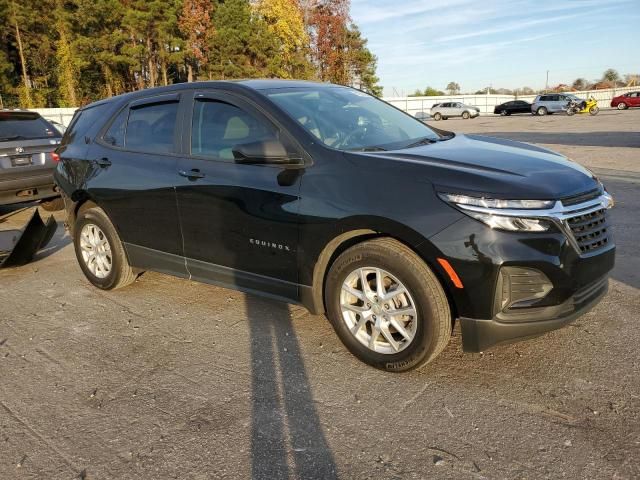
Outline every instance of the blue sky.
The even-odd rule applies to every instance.
[[[568,0],[563,1],[535,0],[352,0],[351,15],[369,42],[369,48],[378,58],[378,74],[387,96],[411,93],[417,88],[423,89],[428,85],[443,90],[450,81],[458,81],[463,91],[474,91],[488,86],[510,88],[527,87],[544,88],[548,69],[550,86],[560,83],[570,83],[579,76],[591,80],[600,78],[605,68],[616,68],[620,74],[640,72],[640,0]]]

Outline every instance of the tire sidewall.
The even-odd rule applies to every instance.
[[[397,262],[380,252],[375,250],[356,249],[346,252],[338,258],[332,267],[327,278],[325,296],[328,316],[337,334],[349,351],[364,362],[377,368],[390,371],[405,371],[422,364],[425,357],[430,357],[436,346],[438,322],[434,320],[435,312],[431,304],[427,290],[414,271],[404,264]],[[355,270],[364,267],[376,267],[381,268],[392,274],[410,290],[418,316],[418,322],[415,335],[410,345],[400,352],[393,354],[383,354],[375,352],[359,342],[349,330],[343,319],[340,307],[340,294],[343,283],[347,276]]]
[[[539,107],[536,111],[537,115],[542,116],[546,115],[548,112],[546,108],[544,107]]]
[[[79,265],[88,280],[96,287],[107,290],[112,288],[118,281],[118,276],[124,260],[120,254],[120,249],[116,248],[120,244],[120,240],[111,223],[102,211],[95,209],[89,209],[84,212],[76,221],[74,225],[74,248]],[[103,278],[99,278],[92,273],[85,264],[80,247],[80,237],[83,227],[88,224],[93,224],[99,227],[109,242],[112,258],[111,270],[107,276]]]
[[[441,120],[442,117],[440,113],[436,113],[434,116],[434,120],[438,121]]]

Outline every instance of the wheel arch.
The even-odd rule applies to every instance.
[[[326,310],[324,292],[328,273],[337,257],[345,251],[355,245],[376,238],[390,238],[395,240],[407,247],[412,251],[431,269],[443,288],[448,301],[452,319],[457,318],[457,310],[456,299],[453,293],[451,284],[442,266],[438,263],[439,251],[429,240],[406,226],[400,225],[398,229],[362,227],[343,230],[328,241],[318,256],[313,268],[312,281],[311,287],[306,287],[302,293],[302,303],[314,314],[324,314]]]

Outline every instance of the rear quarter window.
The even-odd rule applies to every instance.
[[[108,107],[108,104],[101,104],[94,106],[90,106],[81,110],[76,111],[71,123],[66,131],[61,143],[63,145],[73,144],[79,142],[88,143],[92,140],[89,135],[91,131],[95,131],[96,129],[92,129],[99,121],[103,116]]]

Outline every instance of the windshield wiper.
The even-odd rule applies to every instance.
[[[379,151],[386,151],[386,149],[379,146],[369,146],[367,147],[361,147],[348,150],[351,151],[370,152]]]
[[[423,138],[418,140],[402,148],[411,148],[416,147],[421,145],[425,145],[435,143],[438,141],[430,137],[425,137]]]

